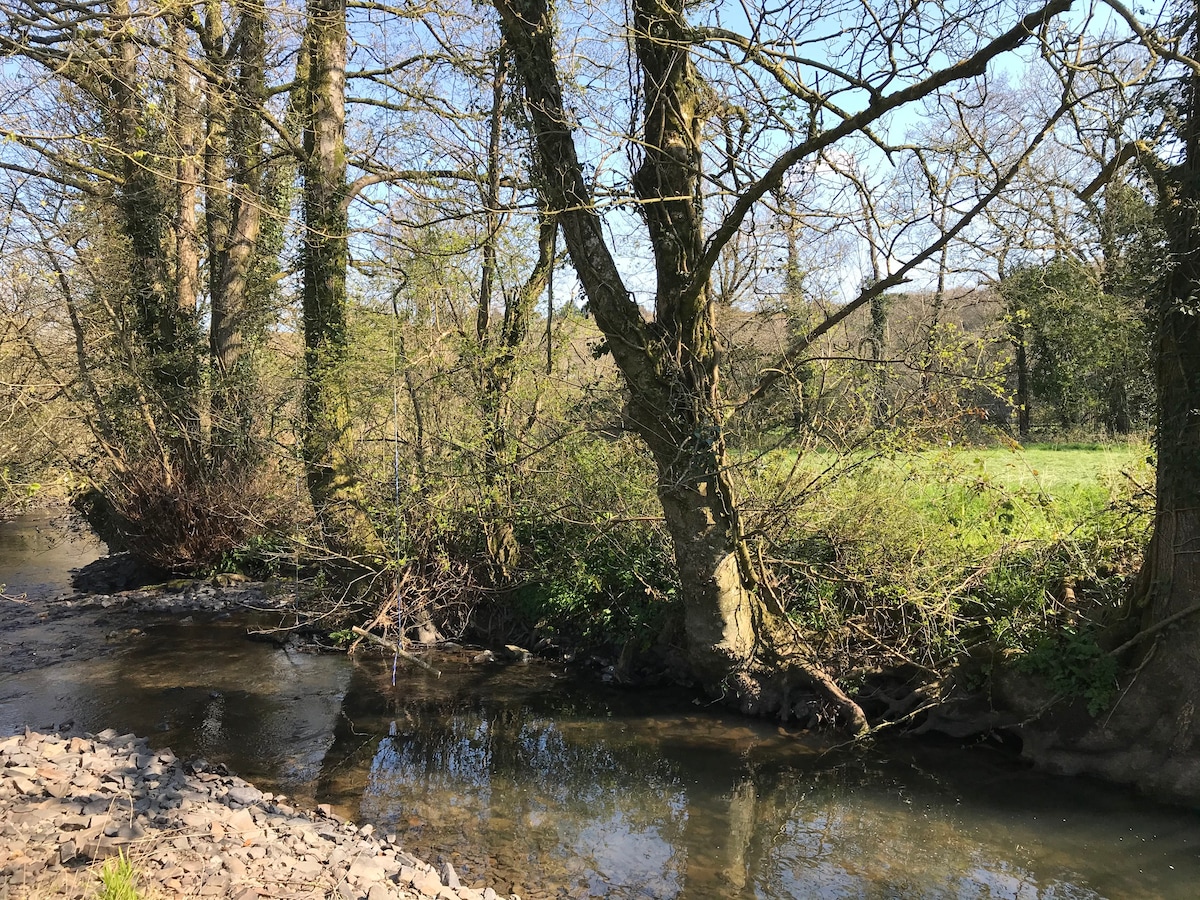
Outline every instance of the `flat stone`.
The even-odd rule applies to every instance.
[[[294,860],[294,871],[301,877],[307,879],[311,879],[316,877],[321,874],[324,868],[321,864],[313,860],[304,859]]]
[[[230,788],[226,796],[228,800],[245,805],[255,804],[262,799],[262,793],[257,789],[248,785],[239,785]]]
[[[41,796],[43,792],[40,785],[24,777],[17,776],[12,778],[12,783],[19,793],[29,796]]]
[[[225,824],[227,829],[242,835],[248,834],[258,829],[258,826],[255,821],[249,810],[243,808],[234,812],[225,819]]]
[[[70,781],[66,779],[48,782],[45,786],[45,791],[52,797],[60,799],[65,797],[72,791],[72,786]]]
[[[364,880],[376,880],[386,877],[386,871],[379,861],[373,858],[359,856],[350,866],[348,872],[349,877]]]
[[[237,879],[245,875],[247,871],[247,864],[235,856],[228,855],[224,857],[224,866],[227,871]]]
[[[201,896],[223,896],[228,890],[230,882],[229,876],[225,874],[218,874],[207,879],[201,887],[199,892]]]
[[[411,885],[420,893],[429,897],[436,897],[439,891],[443,886],[440,879],[437,874],[431,871],[423,872],[418,871],[413,878]]]
[[[76,842],[73,838],[69,838],[59,844],[59,860],[60,864],[66,864],[75,858],[78,854],[78,850]]]

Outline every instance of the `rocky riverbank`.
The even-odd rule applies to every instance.
[[[382,900],[386,898],[432,898],[436,900],[498,900],[497,892],[483,884],[464,885],[449,862],[437,868],[406,853],[391,835],[375,835],[371,826],[342,821],[326,807],[299,809],[202,760],[184,763],[169,750],[153,751],[144,739],[110,730],[96,734],[45,734],[28,732],[0,740],[0,898],[94,898],[103,860],[122,853],[135,863],[143,897],[319,898]]]

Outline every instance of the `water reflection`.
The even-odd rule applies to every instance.
[[[317,793],[400,837],[404,844],[427,855],[450,858],[467,879],[507,886],[527,897],[698,898],[886,897],[1077,898],[1195,895],[1200,819],[1184,812],[1143,807],[1129,795],[1085,782],[1055,782],[982,755],[897,746],[891,758],[832,757],[768,727],[697,710],[668,695],[618,694],[585,687],[536,669],[504,674],[450,670],[441,681],[415,672],[391,689],[385,664],[359,663]],[[1145,826],[1157,836],[1150,843],[1130,843],[1125,832]]]
[[[311,801],[319,767],[330,742],[350,672],[344,658],[294,652],[246,640],[246,624],[225,621],[196,626],[146,622],[143,636],[124,639],[124,645],[108,657],[68,662],[0,678],[0,728],[5,733],[24,725],[44,727],[71,721],[79,728],[96,732],[109,727],[146,736],[157,746],[170,746],[183,758],[198,756],[225,763],[238,774]]]
[[[159,623],[108,658],[64,663],[0,679],[0,729],[74,719],[89,731],[110,727],[149,735],[156,744],[228,764],[266,789],[285,791],[309,802],[332,802],[345,813],[397,833],[407,847],[430,858],[450,858],[468,883],[486,882],[531,897],[664,898],[1060,898],[1193,897],[1200,878],[1200,814],[1156,806],[1099,783],[1042,777],[982,753],[899,743],[854,756],[828,754],[766,725],[702,709],[671,693],[611,691],[538,666],[485,670],[441,659],[442,679],[411,670],[392,688],[388,661],[302,654],[245,640],[243,623],[187,626]]]
[[[107,551],[106,545],[80,524],[68,513],[57,511],[33,511],[0,523],[0,585],[9,595],[26,594],[32,597],[45,597],[71,591],[71,570],[96,560]]]

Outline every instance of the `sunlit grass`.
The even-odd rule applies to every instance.
[[[138,873],[130,858],[122,854],[117,857],[106,861],[100,873],[102,887],[98,896],[99,900],[141,900],[141,895],[136,887]]]
[[[903,452],[850,455],[777,453],[758,460],[747,484],[790,580],[791,608],[824,634],[833,633],[846,619],[908,647],[915,656],[932,660],[986,634],[1008,643],[1028,644],[1052,615],[1066,615],[1059,601],[1068,585],[1083,586],[1095,609],[1119,601],[1122,579],[1132,571],[1148,537],[1153,478],[1146,445],[1086,446],[1082,447],[982,448],[952,446]],[[786,515],[774,514],[772,499],[792,490],[794,502]]]

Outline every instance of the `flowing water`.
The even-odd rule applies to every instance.
[[[80,727],[138,732],[179,753],[219,761],[263,787],[309,802],[330,802],[341,812],[396,834],[415,853],[452,860],[466,882],[482,880],[528,897],[680,898],[1195,898],[1200,891],[1200,812],[1161,806],[1102,783],[1042,776],[992,752],[899,741],[859,752],[830,751],[765,724],[717,712],[675,692],[607,688],[552,666],[476,667],[460,656],[440,655],[441,677],[401,666],[392,685],[390,659],[307,654],[245,639],[245,624],[224,620],[185,625],[151,621],[104,657],[65,661],[0,679],[0,731],[73,722]],[[0,582],[11,579],[0,554]]]
[[[0,591],[44,597],[71,591],[71,570],[90,563],[106,552],[107,548],[102,542],[70,516],[61,512],[44,510],[27,513],[7,522],[0,521]]]

